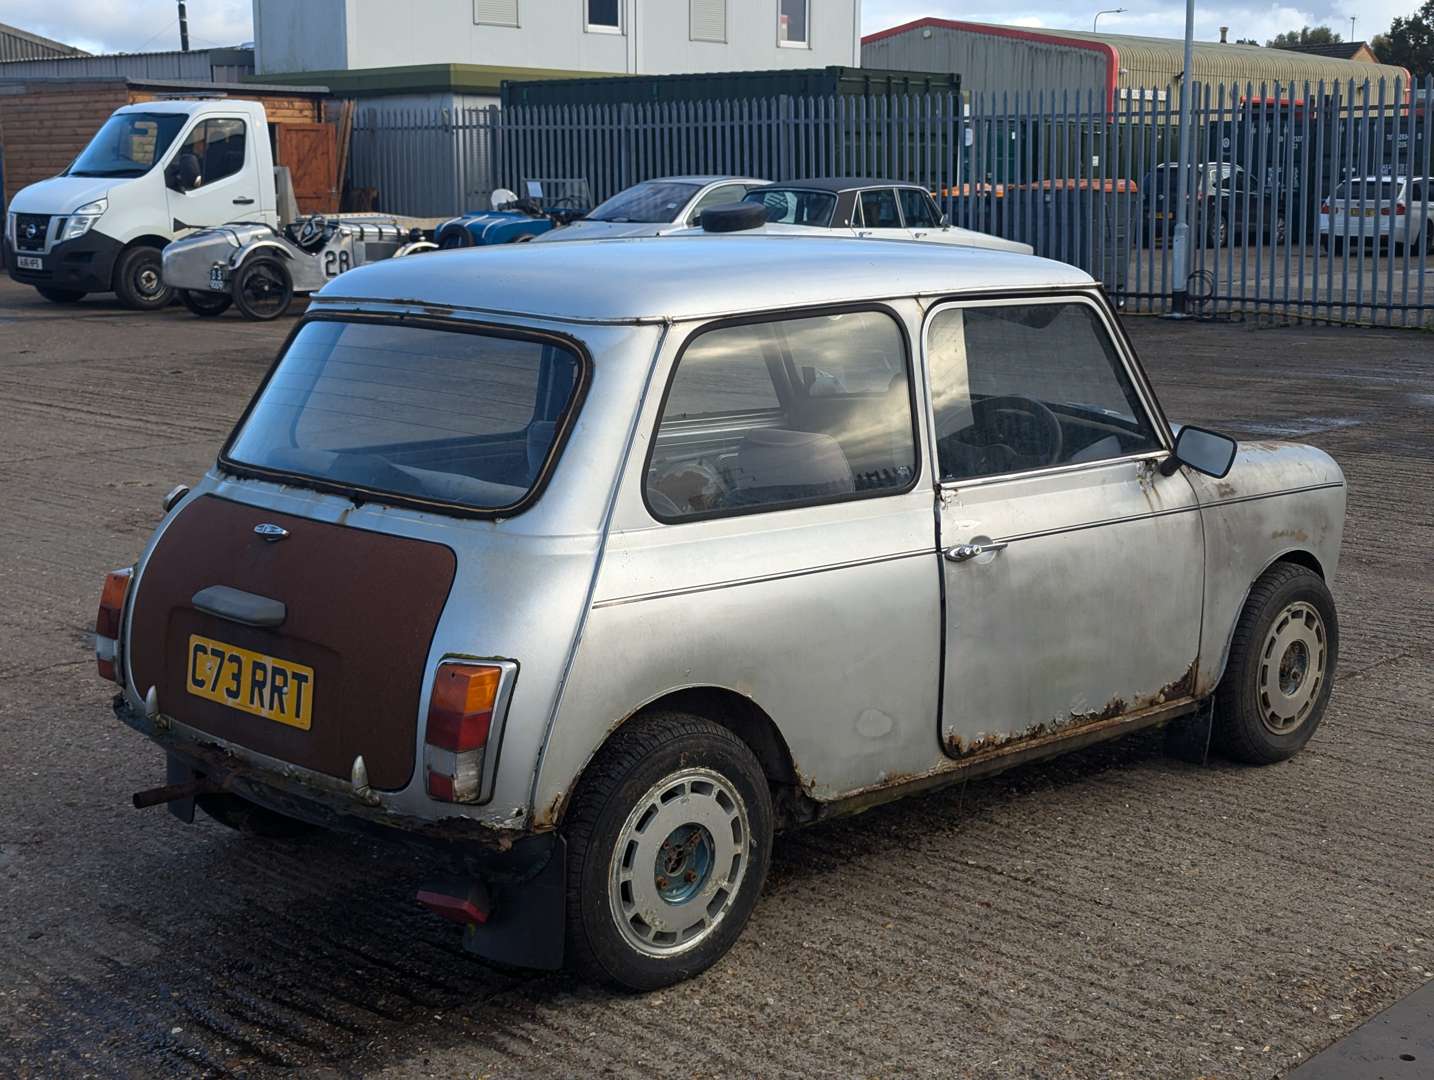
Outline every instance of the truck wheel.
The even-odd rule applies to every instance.
[[[314,825],[283,815],[233,794],[217,793],[196,796],[195,804],[210,817],[228,827],[245,834],[272,839],[279,839],[299,836],[314,830]]]
[[[1321,720],[1331,692],[1338,653],[1338,621],[1332,597],[1322,578],[1307,568],[1290,563],[1278,563],[1255,582],[1234,633],[1227,669],[1216,691],[1213,742],[1228,757],[1252,764],[1270,764],[1290,758],[1308,742]]]
[[[599,751],[585,774],[563,828],[568,845],[567,930],[569,957],[585,975],[637,991],[654,990],[696,975],[720,959],[740,935],[761,891],[770,858],[773,815],[770,793],[762,768],[749,748],[734,733],[702,717],[663,711],[632,721]]]
[[[82,291],[42,286],[36,286],[37,292],[48,301],[59,304],[69,304],[77,302],[87,294]]]
[[[114,271],[114,291],[125,306],[135,310],[156,310],[167,306],[174,298],[174,290],[163,283],[161,252],[157,249],[144,246],[135,246],[124,251],[117,260]]]
[[[219,316],[231,306],[233,299],[228,293],[216,291],[194,290],[179,290],[179,297],[184,306],[194,314],[203,317],[212,317]]]
[[[245,263],[236,274],[233,286],[233,299],[240,312],[249,319],[267,321],[278,317],[286,312],[293,298],[293,284],[288,269],[280,260],[273,258],[256,258]]]

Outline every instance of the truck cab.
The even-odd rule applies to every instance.
[[[117,109],[63,173],[20,190],[6,213],[4,242],[7,269],[15,281],[33,286],[52,302],[69,304],[92,292],[114,292],[126,306],[143,310],[163,307],[173,299],[173,290],[162,281],[160,251],[170,241],[194,229],[241,220],[278,224],[272,153],[264,107],[256,101],[213,98],[147,102]]]

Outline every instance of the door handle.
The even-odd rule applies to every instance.
[[[238,205],[249,205],[253,204],[255,200],[249,197],[237,197],[232,200],[233,204]]]
[[[1007,542],[988,542],[982,543],[969,543],[959,544],[944,550],[942,555],[948,560],[954,562],[964,562],[975,558],[983,554],[1000,552],[1008,546]]]

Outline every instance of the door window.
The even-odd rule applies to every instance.
[[[684,348],[670,382],[644,480],[647,505],[660,520],[671,521],[749,512],[894,493],[914,484],[917,462],[906,343],[898,324],[882,311],[856,311],[726,326],[697,334]]]
[[[200,188],[241,172],[245,162],[246,136],[244,121],[237,119],[213,118],[199,122],[187,135],[178,153],[191,154],[198,160],[200,167],[200,181],[195,187]]]
[[[945,480],[962,480],[1114,458],[1159,449],[1160,444],[1103,322],[1088,303],[1068,302],[943,309],[932,318],[926,337],[940,476]]]
[[[894,190],[888,188],[866,190],[860,193],[860,202],[863,223],[866,228],[901,228],[902,224],[897,207],[897,202]]]
[[[940,215],[928,192],[913,188],[904,188],[899,190],[902,211],[905,219],[906,226],[910,228],[940,228]]]

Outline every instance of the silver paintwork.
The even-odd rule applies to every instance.
[[[691,197],[668,222],[616,222],[582,219],[533,238],[534,243],[566,242],[576,240],[611,239],[669,235],[695,225],[694,212],[699,203],[718,188],[735,185],[751,188],[769,185],[770,181],[750,177],[717,175],[659,177],[643,183],[687,183],[699,186]]]
[[[361,268],[316,296],[315,311],[408,312],[571,335],[593,356],[592,386],[546,491],[528,511],[505,521],[468,520],[229,475],[214,467],[180,504],[208,493],[278,512],[441,543],[455,551],[459,570],[432,642],[418,709],[414,774],[407,786],[363,807],[350,785],[231,747],[275,782],[386,825],[414,828],[459,817],[505,835],[554,827],[593,753],[627,717],[675,692],[695,688],[751,703],[776,725],[807,800],[840,808],[933,782],[1014,751],[1120,730],[1189,708],[1212,692],[1224,668],[1236,620],[1253,581],[1277,558],[1296,557],[1335,574],[1346,497],[1340,468],[1320,450],[1286,443],[1245,442],[1228,476],[1217,481],[1185,470],[1159,475],[1174,438],[1098,290],[1080,270],[1031,257],[909,244],[753,237],[728,243],[670,238],[501,249]],[[882,302],[913,342],[920,464],[914,489],[887,497],[667,525],[655,521],[642,500],[644,462],[668,376],[684,342],[712,319],[736,313],[784,312],[840,302]],[[933,476],[932,426],[920,356],[926,325],[944,306],[999,303],[991,294],[1020,290],[1023,304],[1058,298],[1090,304],[1110,328],[1161,446],[1147,454],[942,485]],[[499,659],[505,667],[480,806],[435,803],[423,791],[423,719],[437,663],[448,657]],[[176,722],[164,738],[211,740]],[[137,589],[163,525],[137,566]]]

